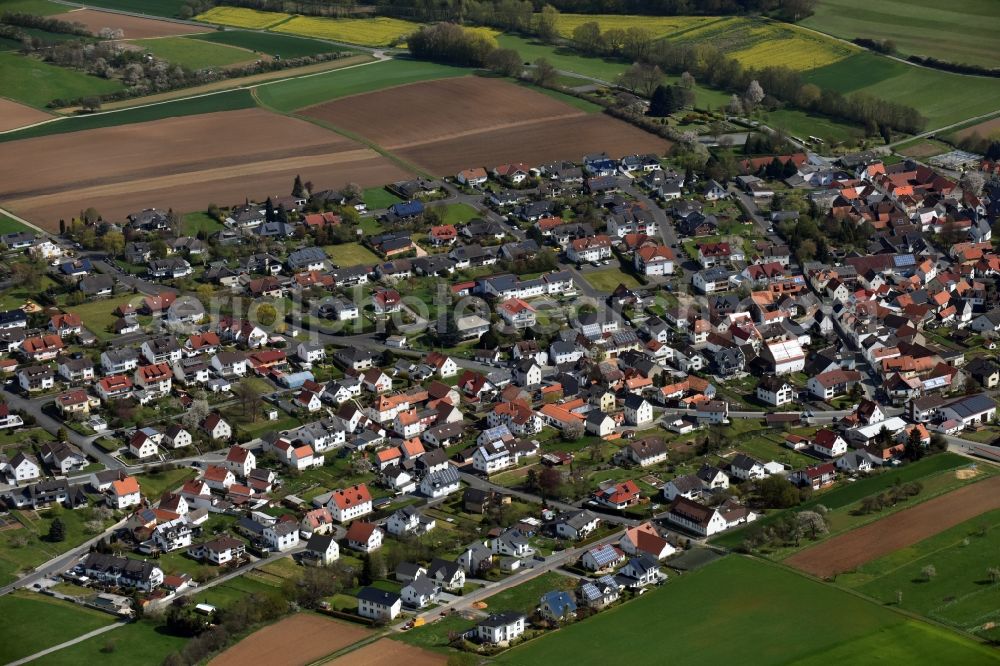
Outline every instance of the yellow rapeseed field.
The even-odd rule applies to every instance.
[[[855,53],[857,48],[830,38],[791,25],[760,19],[730,17],[698,27],[679,36],[678,41],[710,45],[737,59],[746,67],[784,66],[801,71],[822,67],[839,61]]]
[[[620,29],[625,30],[631,27],[640,27],[648,30],[657,37],[663,37],[719,20],[713,17],[675,16],[596,15],[586,14],[561,14],[558,19],[557,28],[560,35],[565,38],[571,38],[575,29],[582,24],[590,22],[597,22],[600,26],[602,32],[611,29]]]
[[[387,46],[417,30],[420,24],[398,19],[382,17],[359,19],[342,19],[315,17],[296,16],[290,20],[276,27],[273,31],[294,35],[319,38],[372,47]]]
[[[265,29],[289,18],[289,14],[274,12],[259,11],[251,9],[223,6],[217,6],[193,18],[199,21],[228,26],[253,29]]]

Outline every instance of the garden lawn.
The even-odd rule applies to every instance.
[[[112,631],[104,635],[100,635],[45,656],[31,663],[40,666],[76,666],[93,663],[103,666],[135,666],[139,664],[159,664],[170,654],[181,649],[190,638],[175,636],[167,633],[164,627],[149,620],[141,620]],[[113,645],[111,651],[106,649]]]
[[[552,572],[547,572],[521,584],[498,593],[484,600],[487,605],[487,612],[517,611],[530,615],[538,606],[542,595],[550,591],[563,590],[572,590],[577,582],[575,579]]]
[[[3,83],[4,96],[39,108],[44,107],[53,100],[58,99],[70,100],[81,97],[114,92],[121,89],[121,83],[114,80],[108,80],[88,75],[78,71],[55,66],[30,57],[9,53],[0,53],[0,79]]]
[[[113,623],[115,618],[107,614],[41,595],[18,591],[0,598],[0,614],[4,619],[3,639],[0,643],[0,661],[7,663],[33,654]]]
[[[271,596],[281,596],[280,588],[244,576],[240,576],[206,589],[194,595],[193,600],[197,603],[207,603],[220,608],[226,608],[237,601],[252,594],[265,594]]]
[[[396,203],[400,203],[404,200],[382,187],[372,187],[364,190],[363,195],[363,199],[369,211],[376,210],[385,209]]]
[[[160,38],[136,40],[132,42],[156,56],[173,64],[194,70],[222,67],[252,61],[257,57],[253,52],[241,48],[183,37],[164,37]]]
[[[113,312],[119,305],[132,302],[137,303],[141,301],[141,297],[134,294],[127,293],[108,298],[89,301],[79,305],[69,306],[64,309],[69,312],[74,313],[80,316],[85,327],[89,329],[94,335],[103,340],[111,339],[114,335],[107,331],[117,318]]]
[[[470,69],[413,60],[393,59],[317,75],[264,84],[256,88],[256,95],[264,105],[284,112],[288,112],[346,96],[378,90],[404,84],[470,74]]]
[[[442,224],[460,225],[480,216],[476,208],[468,204],[461,203],[457,204],[450,204],[437,209],[442,215]]]
[[[26,301],[33,300],[37,297],[38,293],[56,285],[55,281],[46,275],[43,275],[40,281],[38,289],[30,289],[22,285],[17,286],[13,286],[6,290],[0,296],[0,309],[9,309],[18,308],[24,305]]]
[[[629,274],[624,272],[619,268],[605,268],[599,270],[585,271],[581,272],[586,280],[591,286],[600,291],[610,293],[620,284],[625,284],[625,286],[631,289],[639,288],[641,285],[635,277]]]
[[[74,511],[58,511],[54,513],[50,510],[39,514],[29,511],[16,510],[11,512],[10,519],[22,524],[21,528],[4,531],[0,537],[0,585],[9,583],[18,577],[19,572],[34,568],[76,547],[94,536],[86,530],[85,524],[94,517],[91,510],[82,508]],[[44,540],[49,531],[52,520],[57,514],[65,525],[65,541],[54,543]]]
[[[749,653],[755,666],[797,663],[872,662],[873,653],[886,663],[946,663],[978,664],[997,663],[994,651],[945,630],[915,621],[878,605],[765,562],[729,555],[629,602],[502,654],[496,661],[501,664],[606,664],[609,653],[621,662],[638,665],[663,664],[663,649],[669,649],[671,663],[679,666],[746,662]],[[669,648],[651,649],[651,636],[669,640]],[[751,643],[737,637],[752,637]]]
[[[1000,621],[1000,585],[991,581],[987,568],[1000,566],[996,553],[1000,552],[1000,511],[992,511],[949,529],[916,544],[861,566],[854,572],[838,575],[837,584],[863,593],[885,604],[897,604],[897,593],[902,593],[898,607],[957,627],[968,632],[984,632],[985,623]],[[937,572],[929,580],[922,571],[930,564]]]
[[[381,259],[365,247],[357,243],[345,243],[345,244],[325,246],[324,250],[334,263],[342,267],[359,265],[361,264],[372,265],[380,263]]]
[[[242,48],[263,53],[284,59],[304,57],[325,53],[346,51],[343,47],[312,39],[262,32],[239,30],[226,30],[194,35],[190,38],[208,42]]]
[[[990,67],[996,66],[996,32],[998,27],[995,0],[954,0],[945,4],[932,0],[880,0],[876,4],[866,0],[822,0],[816,3],[813,14],[799,23],[800,25],[850,40],[855,38],[886,39],[893,41],[901,55],[915,54],[935,57],[949,62],[975,64]]]
[[[108,127],[153,121],[168,118],[250,108],[256,105],[249,90],[232,90],[193,98],[160,103],[138,108],[71,117],[18,131],[0,135],[0,141],[7,141]]]
[[[184,234],[194,236],[201,232],[210,234],[223,229],[224,225],[204,212],[192,212],[184,215],[182,227]]]
[[[193,479],[196,475],[196,470],[186,467],[158,472],[144,473],[137,476],[143,495],[152,500],[156,500],[166,492],[183,485],[188,480]]]

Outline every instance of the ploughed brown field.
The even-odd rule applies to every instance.
[[[993,137],[1000,137],[1000,118],[993,118],[968,127],[957,132],[955,136],[960,140],[971,136],[977,134],[982,138],[987,139]]]
[[[277,115],[256,108],[191,116],[0,143],[0,204],[46,229],[58,229],[58,219],[68,220],[87,207],[94,207],[108,220],[121,220],[128,213],[151,207],[184,211],[203,210],[212,202],[224,207],[252,199],[288,195],[296,174],[322,188],[338,187],[349,181],[368,188],[408,177],[407,172],[369,148],[303,120]]]
[[[368,637],[371,632],[361,627],[310,613],[299,613],[293,616],[254,632],[209,662],[211,666],[304,666]]]
[[[835,537],[793,555],[782,562],[818,577],[823,578],[854,569],[860,565],[916,543],[988,511],[1000,508],[1000,477],[992,477],[895,513],[883,519]]]
[[[352,651],[328,663],[332,666],[397,666],[401,664],[408,666],[445,666],[448,662],[445,656],[386,638],[384,638],[357,650]]]
[[[305,109],[301,113],[364,137],[374,143],[437,175],[452,175],[462,169],[480,166],[489,168],[509,162],[523,162],[532,165],[560,159],[579,161],[585,154],[606,151],[614,158],[633,153],[664,153],[669,146],[667,141],[603,114],[588,114],[539,92],[504,81],[470,76],[404,85],[381,91],[351,96]]]
[[[52,116],[42,111],[4,98],[0,98],[0,131],[5,131],[22,127],[46,120],[51,118]]]
[[[71,22],[81,23],[93,34],[97,35],[102,28],[123,29],[125,39],[135,39],[203,33],[209,31],[207,28],[168,21],[137,17],[91,9],[81,9],[51,16],[50,18]]]

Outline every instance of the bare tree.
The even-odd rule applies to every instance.
[[[921,573],[924,577],[926,581],[932,580],[936,575],[936,567],[932,564],[928,564],[921,569]]]
[[[751,81],[744,96],[744,99],[748,110],[752,111],[765,98],[765,92],[759,83],[756,79]]]

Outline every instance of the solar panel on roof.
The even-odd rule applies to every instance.
[[[906,255],[898,255],[894,257],[894,262],[896,266],[910,266],[915,264],[916,260],[914,256],[908,254]]]

